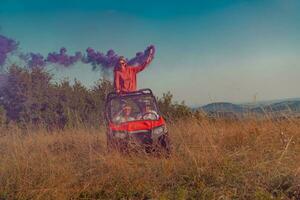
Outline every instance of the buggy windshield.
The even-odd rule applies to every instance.
[[[142,95],[123,96],[112,98],[108,104],[108,113],[110,120],[114,123],[122,123],[131,121],[146,120],[157,120],[159,119],[158,110],[156,104],[156,102],[153,96],[149,94],[146,94]]]

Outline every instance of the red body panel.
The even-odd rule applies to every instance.
[[[164,125],[165,123],[164,119],[161,117],[157,120],[144,120],[127,122],[119,124],[116,124],[110,123],[109,126],[112,131],[124,131],[129,132],[133,131],[146,130],[150,130],[156,127]]]

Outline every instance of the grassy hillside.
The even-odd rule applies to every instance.
[[[300,121],[292,118],[285,121],[275,122],[267,119],[258,121],[254,120],[234,121],[211,120],[204,119],[196,121],[192,119],[174,124],[169,124],[169,130],[173,145],[173,152],[171,157],[167,159],[142,154],[124,155],[106,152],[106,141],[104,131],[86,127],[48,133],[43,130],[30,131],[26,132],[12,126],[8,130],[0,129],[0,199],[300,199]]]

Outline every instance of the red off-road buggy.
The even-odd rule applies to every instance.
[[[114,92],[107,95],[105,111],[108,128],[107,133],[107,145],[109,150],[115,149],[123,152],[127,152],[132,149],[141,149],[147,153],[156,152],[164,153],[168,155],[170,154],[170,143],[165,121],[159,111],[155,97],[150,89],[143,89],[133,92],[131,92],[118,94]]]

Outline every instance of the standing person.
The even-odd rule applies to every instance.
[[[134,67],[132,66],[128,66],[125,58],[124,57],[120,57],[118,64],[119,66],[115,68],[114,75],[114,86],[115,90],[117,93],[124,92],[129,92],[136,91],[137,87],[136,80],[137,73],[145,69],[148,64],[152,61],[153,57],[153,49],[150,49],[150,51],[149,55],[147,59],[142,65]]]

